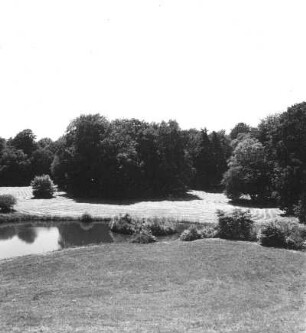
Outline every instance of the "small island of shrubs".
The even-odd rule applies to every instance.
[[[109,227],[112,232],[124,234],[133,236],[131,241],[134,243],[151,243],[156,241],[156,236],[167,236],[177,233],[175,225],[173,221],[162,218],[152,218],[144,219],[132,218],[129,214],[125,214],[125,215],[113,218],[109,224]]]

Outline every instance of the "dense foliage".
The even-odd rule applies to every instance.
[[[55,191],[55,186],[52,180],[49,175],[44,175],[40,176],[37,176],[31,181],[32,191],[35,198],[52,198]]]
[[[35,175],[50,174],[50,169],[57,146],[51,139],[47,138],[42,139],[37,142],[36,137],[31,130],[27,129],[20,132],[13,138],[6,140],[0,137],[0,186],[28,186],[30,182],[34,177]]]
[[[223,182],[224,183],[227,196],[232,199],[237,199],[246,194],[250,195],[252,200],[261,202],[270,197],[271,193],[270,178],[268,165],[266,161],[266,156],[264,146],[257,140],[253,138],[247,137],[236,146],[228,163],[229,169],[224,175]]]
[[[227,195],[232,199],[238,199],[244,195],[248,195],[254,200],[262,202],[271,201],[276,201],[277,205],[287,213],[291,214],[295,212],[301,222],[305,223],[306,219],[306,107],[306,103],[304,102],[288,108],[286,112],[276,115],[269,116],[260,123],[257,129],[253,129],[248,132],[246,126],[237,126],[236,131],[234,131],[232,145],[234,149],[233,153],[228,162],[229,170],[224,174],[223,182]]]
[[[3,195],[0,195],[0,212],[5,213],[12,211],[14,206],[17,202],[16,198],[13,195],[7,194]]]
[[[304,225],[302,228],[294,223],[282,222],[274,221],[262,227],[259,233],[258,238],[260,244],[264,246],[285,248],[297,250],[305,249],[306,242],[305,241],[306,231]]]
[[[211,190],[224,190],[228,197],[233,200],[249,198],[259,204],[275,203],[288,214],[296,214],[301,222],[305,223],[306,219],[306,102],[290,106],[284,113],[272,115],[261,121],[256,129],[242,122],[238,123],[228,135],[223,131],[209,133],[205,128],[201,130],[193,129],[181,130],[176,121],[153,123],[132,119],[124,119],[109,121],[99,114],[79,116],[70,123],[64,135],[55,142],[45,137],[38,141],[32,131],[28,129],[21,131],[14,137],[7,140],[0,138],[0,186],[28,186],[33,177],[51,173],[58,186],[71,194],[85,197],[92,196],[107,198],[135,198],[164,197],[180,195],[188,189]]]
[[[218,134],[213,133],[210,140],[206,131],[183,132],[175,121],[163,122],[159,124],[140,121],[135,119],[110,121],[99,115],[92,115],[80,116],[69,125],[66,133],[62,140],[52,165],[52,173],[57,183],[67,191],[78,195],[91,196],[100,196],[109,198],[136,197],[151,197],[181,194],[195,181],[200,188],[208,187],[213,183],[220,183],[224,171],[226,167],[226,160],[223,147],[227,143],[222,143]]]
[[[217,211],[218,221],[218,236],[221,238],[235,240],[253,240],[255,237],[255,233],[253,227],[254,223],[251,218],[250,211],[244,211],[236,209],[230,213],[226,213],[222,210]]]

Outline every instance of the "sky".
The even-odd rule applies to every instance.
[[[237,122],[245,122],[255,127],[267,115],[285,111],[289,106],[306,100],[306,22],[305,18],[306,2],[302,0],[209,0],[51,0],[0,0],[0,137],[8,138],[27,128],[31,128],[38,138],[49,137],[56,139],[63,134],[70,121],[82,114],[99,113],[110,120],[118,118],[134,118],[158,122],[163,120],[176,119],[182,128],[206,128],[210,131],[223,129],[230,130]]]

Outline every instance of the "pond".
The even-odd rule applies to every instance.
[[[118,242],[129,242],[130,236],[113,233],[109,229],[107,224],[103,223],[93,223],[89,224],[74,222],[64,222],[47,226],[38,224],[34,225],[30,223],[24,224],[0,226],[0,260],[24,255],[44,253],[71,247],[85,246],[91,244],[96,244]],[[167,241],[177,239],[182,231],[189,226],[182,224],[177,224],[178,233],[174,235],[165,237],[158,237],[158,241]]]

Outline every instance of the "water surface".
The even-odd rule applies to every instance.
[[[14,225],[9,225],[0,227],[0,259],[10,258],[23,255],[45,253],[51,251],[60,250],[65,248],[95,244],[118,242],[126,242],[130,240],[130,236],[112,233],[109,229],[107,224],[101,223],[94,223],[88,224],[73,222],[70,223],[64,222],[54,225],[47,226],[33,225],[30,223]],[[169,237],[160,237],[160,240],[172,240],[178,237],[179,233]],[[187,227],[178,224],[177,230],[181,231]]]

